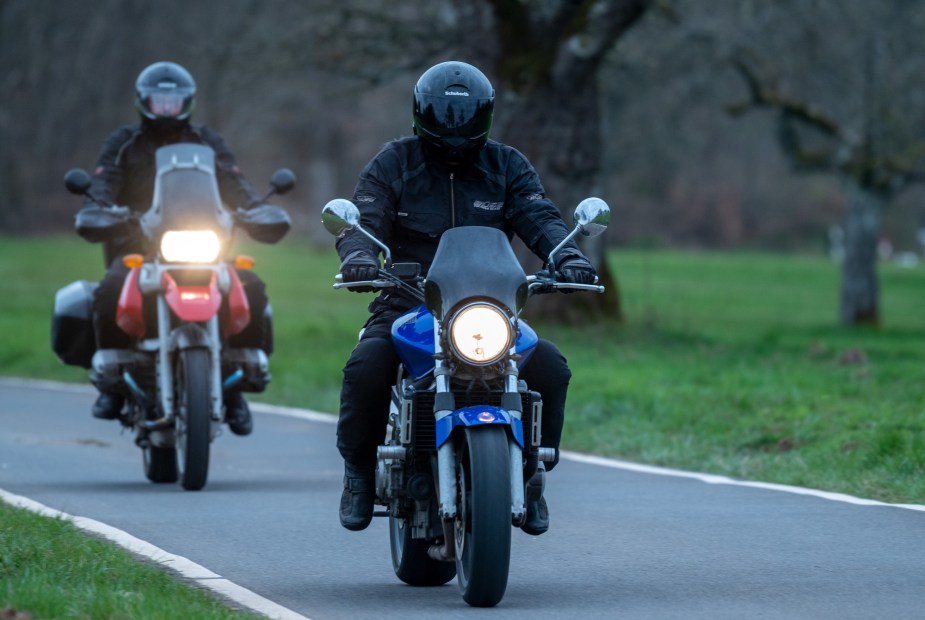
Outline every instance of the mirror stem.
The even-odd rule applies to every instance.
[[[392,264],[390,252],[389,248],[373,236],[360,226],[356,224],[355,229],[361,233],[366,237],[373,242],[382,249],[384,255],[385,261],[385,267],[388,267]]]
[[[555,270],[555,266],[554,257],[566,244],[574,238],[581,229],[581,225],[576,225],[576,227],[549,253],[548,266],[551,275]]]

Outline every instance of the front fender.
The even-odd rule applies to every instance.
[[[222,302],[222,295],[219,289],[217,274],[213,272],[208,285],[204,286],[178,285],[169,271],[163,271],[161,286],[164,291],[164,297],[171,310],[183,321],[205,322],[212,318],[218,311]]]
[[[458,409],[436,421],[436,447],[438,448],[444,444],[452,434],[455,428],[460,427],[484,425],[505,425],[509,427],[511,435],[522,449],[524,445],[524,440],[522,422],[505,409],[495,406],[477,405]]]
[[[184,324],[171,331],[170,338],[169,347],[171,351],[188,349],[193,348],[211,348],[212,344],[211,339],[205,329],[198,325],[194,324]]]

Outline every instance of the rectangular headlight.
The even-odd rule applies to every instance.
[[[168,231],[163,234],[160,245],[161,256],[168,262],[187,263],[214,263],[220,254],[221,244],[218,236],[214,231],[205,230],[203,231]]]

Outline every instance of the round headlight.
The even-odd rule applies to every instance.
[[[449,328],[450,340],[453,350],[466,362],[476,365],[486,365],[496,362],[508,352],[513,342],[513,325],[505,313],[495,306],[477,302],[461,309],[451,321]]]
[[[168,231],[163,234],[160,244],[160,254],[167,262],[188,263],[212,263],[218,258],[221,246],[218,235],[214,231],[208,230],[200,231]]]

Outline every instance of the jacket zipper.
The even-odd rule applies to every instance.
[[[450,179],[451,208],[451,228],[455,227],[455,203],[454,180],[454,172],[451,172],[449,177]]]

